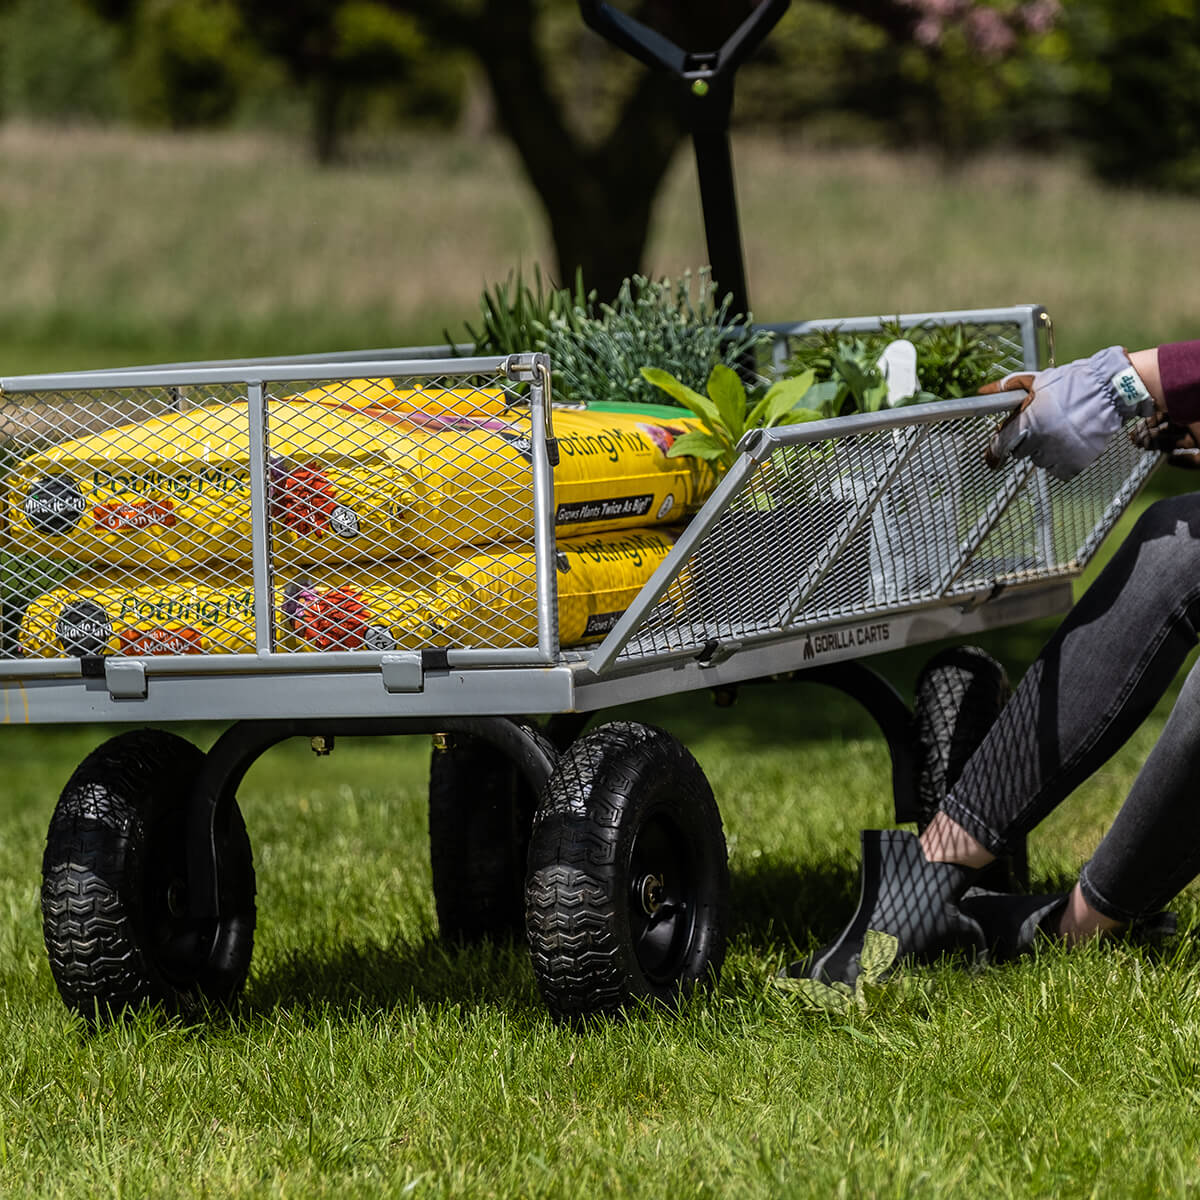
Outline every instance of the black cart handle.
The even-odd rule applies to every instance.
[[[733,72],[763,40],[788,9],[791,0],[763,0],[716,52],[687,52],[667,38],[602,0],[578,0],[582,16],[587,25],[616,46],[650,67],[664,69],[689,82],[700,81],[707,82]]]

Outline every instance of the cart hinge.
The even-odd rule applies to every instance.
[[[742,648],[743,642],[739,640],[721,642],[716,639],[709,639],[696,656],[697,663],[702,667],[712,667],[724,662]]]
[[[522,353],[509,355],[503,365],[503,369],[508,378],[516,382],[533,382],[538,379],[540,360],[548,363],[548,358],[543,354]]]
[[[111,698],[115,700],[144,699],[147,695],[147,683],[144,663],[136,660],[110,659],[104,660],[104,677]]]

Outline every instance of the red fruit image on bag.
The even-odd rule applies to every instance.
[[[319,650],[356,650],[364,647],[371,614],[358,591],[347,588],[333,588],[320,595],[313,593],[298,596],[295,618],[295,631],[308,645]]]

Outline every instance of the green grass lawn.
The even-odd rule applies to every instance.
[[[854,901],[857,829],[888,822],[888,760],[880,738],[850,702],[820,688],[752,687],[733,710],[712,710],[701,696],[643,706],[638,715],[669,727],[686,740],[708,774],[724,811],[733,881],[733,942],[721,985],[676,1018],[646,1012],[578,1034],[555,1026],[543,1010],[523,949],[450,950],[434,934],[425,824],[426,739],[341,740],[332,758],[316,760],[301,742],[274,750],[254,768],[240,795],[257,854],[260,922],[255,961],[244,1003],[231,1018],[191,1027],[146,1019],[90,1037],[61,1008],[43,956],[37,910],[39,854],[55,793],[69,770],[107,731],[8,731],[0,825],[0,993],[5,1011],[0,1036],[0,1186],[7,1194],[526,1195],[1124,1195],[1179,1194],[1200,1179],[1194,1112],[1200,1049],[1200,957],[1189,937],[1165,960],[1119,945],[977,973],[949,968],[912,974],[921,984],[852,1019],[811,1014],[769,982],[778,966],[836,929]],[[1035,879],[1061,885],[1116,807],[1162,713],[1033,839]],[[993,649],[1023,653],[1021,638],[992,635]],[[885,664],[899,679],[910,665],[901,655]],[[1190,894],[1179,906],[1189,923],[1197,912]]]
[[[1186,1193],[1200,1187],[1200,957],[1189,934],[1165,957],[1117,944],[976,973],[952,968],[913,973],[874,1009],[845,1018],[810,1013],[770,982],[780,965],[835,932],[854,904],[858,829],[890,823],[887,749],[866,715],[826,689],[763,685],[722,711],[701,695],[641,706],[635,713],[680,735],[709,775],[726,823],[733,888],[733,940],[721,984],[675,1018],[647,1011],[576,1034],[549,1020],[520,946],[457,951],[437,941],[430,887],[425,805],[428,739],[344,739],[326,760],[296,742],[269,752],[240,789],[258,870],[259,928],[249,987],[237,1012],[193,1027],[146,1018],[91,1036],[60,1005],[42,950],[38,904],[41,850],[55,797],[76,763],[114,730],[6,729],[0,835],[0,1194],[19,1196],[980,1196],[1133,1196]],[[412,141],[390,163],[317,175],[285,147],[229,138],[172,142],[111,134],[51,139],[13,128],[0,132],[7,170],[0,184],[1,373],[152,359],[438,339],[444,323],[472,315],[479,282],[545,253],[543,236],[500,148]],[[1042,300],[1057,313],[1065,353],[1194,333],[1200,314],[1161,238],[1200,238],[1200,211],[1175,201],[1101,192],[1067,165],[992,161],[946,176],[919,160],[820,154],[757,139],[738,146],[752,283],[761,319]],[[1034,883],[1063,886],[1110,821],[1166,715],[1170,695],[1141,731],[1032,838]],[[652,256],[667,270],[702,258],[688,165],[681,162],[660,210]],[[1018,676],[1053,626],[1043,622],[978,639]],[[887,675],[908,689],[929,647],[878,660]],[[1189,930],[1199,913],[1191,890],[1177,905]],[[1117,290],[1112,268],[1141,267]],[[188,734],[207,746],[219,730],[199,727]]]

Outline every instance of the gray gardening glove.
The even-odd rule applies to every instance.
[[[1153,413],[1153,405],[1122,347],[1112,346],[1086,358],[1034,373],[1015,373],[980,390],[985,395],[1024,387],[1028,394],[1020,409],[1002,425],[985,454],[989,465],[998,466],[1008,457],[1027,457],[1059,479],[1068,480],[1090,465],[1103,451],[1110,438],[1130,417]]]

